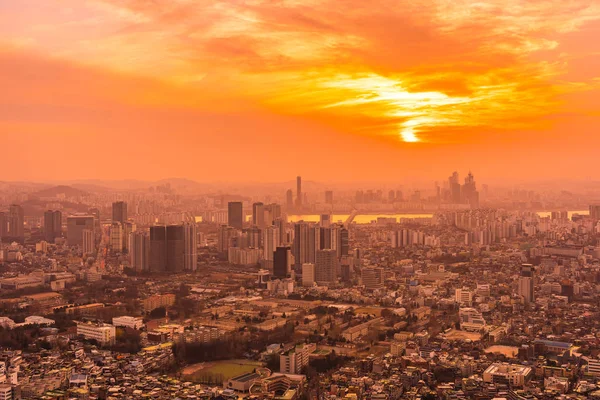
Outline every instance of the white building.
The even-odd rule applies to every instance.
[[[87,339],[91,339],[95,340],[102,345],[112,345],[115,343],[116,335],[116,331],[115,326],[108,324],[94,324],[90,323],[78,322],[77,325],[77,335],[81,335]]]
[[[309,362],[309,355],[316,350],[316,345],[312,344],[305,344],[303,345],[299,345],[292,349],[285,355],[280,355],[280,372],[286,374],[300,374],[303,368],[307,366]]]
[[[143,319],[141,317],[121,316],[119,317],[113,317],[112,322],[113,326],[118,327],[124,327],[134,329],[140,329],[144,327]]]
[[[472,305],[473,293],[470,291],[466,289],[462,288],[463,289],[456,289],[455,292],[455,302],[460,304],[463,305],[470,306]]]
[[[522,387],[529,379],[532,375],[532,368],[530,367],[520,365],[504,363],[494,363],[485,370],[483,376],[484,382],[489,383],[506,384],[515,387]]]

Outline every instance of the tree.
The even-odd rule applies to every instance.
[[[166,311],[165,307],[160,307],[153,309],[150,313],[150,317],[153,319],[157,319],[164,318],[166,315]]]

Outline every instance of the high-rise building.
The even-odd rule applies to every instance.
[[[44,214],[44,236],[46,241],[53,244],[56,238],[61,237],[62,233],[62,212],[58,210],[47,210]]]
[[[149,270],[150,252],[150,235],[148,231],[136,231],[131,233],[129,237],[130,247],[130,252],[129,252],[131,268],[138,272]]]
[[[290,189],[289,188],[286,192],[286,205],[288,209],[288,210],[293,208],[294,204],[293,195],[293,191]]]
[[[243,218],[244,220],[243,211],[243,202],[228,202],[228,225],[237,229],[243,229]]]
[[[112,251],[117,252],[122,252],[123,250],[124,236],[123,227],[120,222],[112,222],[110,229],[110,247]]]
[[[277,278],[285,278],[290,274],[291,270],[291,258],[292,256],[290,247],[277,247],[274,253],[273,260],[273,276]]]
[[[590,205],[589,208],[589,214],[592,220],[600,220],[600,205]]]
[[[94,216],[90,215],[75,215],[67,217],[67,244],[70,246],[83,246],[83,230],[90,230],[95,231],[95,221]]]
[[[338,238],[337,243],[336,249],[339,257],[348,256],[350,251],[349,246],[349,230],[343,227],[340,227],[337,231]]]
[[[295,258],[295,267],[297,271],[301,268],[302,264],[307,263],[315,263],[315,251],[317,243],[316,238],[316,227],[312,224],[307,223],[303,221],[300,221],[294,225],[293,254]]]
[[[385,278],[384,269],[379,267],[366,267],[362,269],[361,274],[362,282],[366,289],[371,290],[379,289],[383,288]]]
[[[14,204],[9,207],[8,222],[8,236],[15,239],[20,240],[24,239],[24,212],[23,208],[19,205]]]
[[[337,282],[337,263],[338,265],[337,252],[334,250],[327,249],[325,250],[316,250],[315,271],[315,280],[318,285],[328,285]]]
[[[172,225],[164,226],[154,226],[150,228],[150,270],[153,272],[179,272],[184,269],[185,259],[185,234],[183,225]]]
[[[450,199],[453,204],[457,204],[461,203],[461,186],[459,180],[459,176],[458,172],[454,172],[448,181],[449,185],[450,195]]]
[[[257,249],[262,247],[261,242],[262,244],[262,231],[257,226],[253,226],[244,231],[246,232],[247,240],[247,246],[252,248],[256,248]]]
[[[534,268],[532,264],[523,264],[521,267],[520,275],[518,283],[518,294],[522,297],[525,304],[531,304],[534,300]]]
[[[179,272],[184,270],[185,260],[185,234],[183,225],[170,225],[166,227],[167,239],[166,246],[167,244],[167,260],[166,271]]]
[[[328,204],[332,205],[333,203],[333,191],[329,190],[327,191],[325,191],[325,203]]]
[[[130,250],[130,243],[129,238],[131,233],[135,232],[137,230],[137,226],[134,222],[130,221],[125,221],[125,222],[121,224],[123,234],[122,235],[123,242],[122,246],[123,250],[127,251],[128,253]]]
[[[318,229],[318,236],[319,234],[318,243],[318,247],[316,247],[320,250],[325,249],[333,249],[332,244],[332,229],[329,227],[321,227],[319,228]]]
[[[166,243],[167,237],[166,226],[152,226],[150,229],[150,252],[149,269],[153,272],[164,272],[167,264],[167,248]]]
[[[83,254],[94,254],[96,250],[95,249],[95,231],[90,229],[86,229],[82,231],[83,237],[83,244],[82,246]]]
[[[265,208],[263,203],[261,202],[257,202],[253,204],[252,209],[252,224],[262,229],[265,225]]]
[[[198,259],[198,238],[197,227],[195,223],[191,222],[183,224],[184,232],[185,250],[184,269],[188,271],[196,271],[197,267]]]
[[[263,249],[264,253],[263,255],[263,259],[272,261],[274,252],[277,247],[281,245],[280,238],[279,228],[276,226],[267,226],[263,231]]]
[[[117,201],[119,202],[114,202],[112,205],[112,221],[114,222],[118,222],[122,224],[126,222],[128,220],[128,216],[127,203],[123,201]]]
[[[296,181],[297,185],[296,200],[296,206],[298,207],[302,207],[302,186],[301,177],[299,176],[297,176]]]
[[[232,239],[236,236],[238,232],[232,227],[227,225],[221,225],[218,231],[217,244],[217,248],[220,253],[227,253],[228,249],[232,244]]]
[[[0,238],[8,237],[9,228],[8,223],[8,214],[5,212],[0,212]]]
[[[303,264],[302,265],[302,285],[306,287],[310,287],[314,286],[315,282],[315,264],[313,263],[305,263]]]

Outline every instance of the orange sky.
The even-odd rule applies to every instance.
[[[442,179],[456,169],[471,169],[484,181],[562,178],[600,178],[597,162],[600,134],[600,2],[591,0],[384,1],[288,0],[209,1],[205,0],[36,0],[0,1],[0,133],[5,151],[0,159],[3,180],[40,180],[186,177],[200,181],[281,181],[301,174],[313,180],[330,181],[368,180],[385,181],[414,177]]]

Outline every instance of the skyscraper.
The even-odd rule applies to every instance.
[[[50,243],[54,243],[55,239],[62,235],[62,212],[58,210],[47,210],[44,214],[44,236],[46,241]]]
[[[290,274],[291,270],[291,251],[290,247],[277,247],[274,253],[273,260],[273,276],[279,278],[285,278]]]
[[[82,231],[83,237],[83,244],[82,246],[83,254],[91,254],[95,253],[95,234],[94,230],[86,229]]]
[[[123,234],[122,235],[123,244],[122,245],[123,250],[128,251],[130,251],[130,243],[129,238],[131,233],[136,231],[137,230],[137,226],[134,222],[130,221],[125,221],[125,222],[121,224]]]
[[[315,250],[317,245],[316,236],[316,227],[312,224],[307,223],[302,220],[294,225],[293,254],[295,258],[295,268],[299,271],[303,263],[315,263]]]
[[[197,267],[198,253],[198,238],[197,225],[193,222],[183,224],[184,230],[185,252],[184,269],[188,271],[196,271]]]
[[[532,264],[523,264],[521,267],[520,275],[518,283],[518,293],[523,299],[525,304],[531,304],[534,300],[534,268]]]
[[[240,230],[243,229],[243,202],[228,202],[228,225],[235,228]]]
[[[154,226],[150,228],[150,261],[149,265],[152,272],[179,272],[184,269],[185,261],[185,234],[183,225],[170,225],[168,226]]]
[[[9,207],[8,222],[8,236],[14,239],[19,240],[23,240],[25,235],[24,234],[24,212],[23,208],[19,205],[14,204]]]
[[[167,251],[167,258],[166,256],[167,264],[165,270],[171,272],[180,272],[184,270],[185,262],[185,234],[183,225],[170,225],[166,227],[167,241],[166,240]]]
[[[325,191],[325,203],[330,205],[333,204],[333,191],[329,190],[327,191]]]
[[[120,222],[112,222],[110,229],[110,247],[112,251],[117,252],[122,252],[123,250],[124,237],[123,226]]]
[[[454,172],[448,181],[449,183],[450,197],[451,201],[453,204],[457,204],[461,203],[461,185],[460,185],[458,172]]]
[[[166,231],[166,226],[152,226],[150,229],[150,250],[149,269],[153,272],[164,272],[166,268],[167,260]]]
[[[337,262],[338,264],[337,254],[335,250],[326,249],[326,250],[316,250],[315,273],[315,280],[318,285],[329,285],[335,283],[337,280]]]
[[[293,195],[293,191],[290,189],[289,188],[286,192],[286,205],[288,210],[292,209],[294,205]]]
[[[112,205],[112,221],[115,222],[119,222],[122,224],[126,222],[128,220],[127,203],[123,201],[117,201],[119,202],[114,202]]]
[[[274,252],[277,247],[281,245],[280,238],[279,228],[276,226],[267,226],[263,231],[263,259],[272,261]]]
[[[261,202],[257,202],[253,204],[252,213],[252,224],[262,229],[264,227],[265,223],[265,208],[263,203]]]
[[[130,253],[129,251],[131,268],[138,272],[147,271],[149,270],[150,250],[150,236],[148,231],[137,231],[131,233],[129,237],[130,245]]]
[[[70,246],[78,246],[82,247],[84,238],[83,233],[84,230],[95,230],[95,221],[94,216],[90,215],[76,215],[67,217],[67,244]]]
[[[296,181],[297,185],[296,202],[296,206],[298,207],[302,207],[302,186],[301,177],[299,176],[297,176]]]

